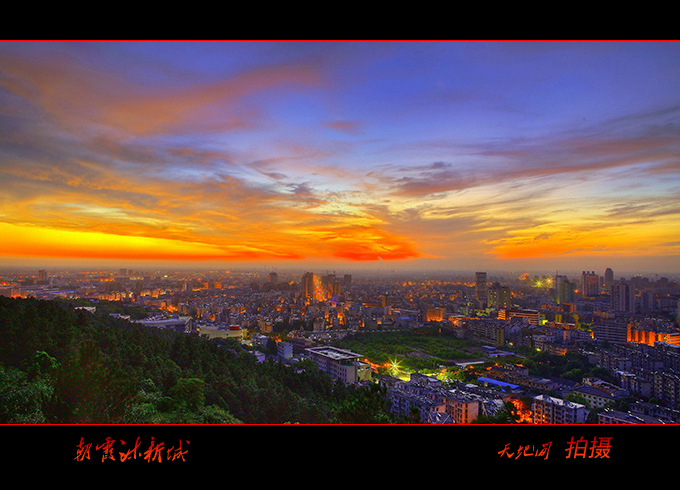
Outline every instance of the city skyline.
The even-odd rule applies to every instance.
[[[93,262],[133,268],[142,263],[198,267],[258,266],[346,270],[380,268],[400,270],[592,270],[601,275],[610,266],[617,274],[635,272],[680,273],[679,170],[680,44],[666,42],[223,42],[0,42],[0,229],[3,239],[0,266],[31,265],[42,268]]]

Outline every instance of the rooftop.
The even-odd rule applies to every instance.
[[[326,357],[330,358],[334,360],[350,360],[357,359],[361,357],[361,355],[348,350],[345,350],[329,346],[319,347],[311,348],[307,349],[307,351]]]

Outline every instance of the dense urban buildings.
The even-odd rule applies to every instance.
[[[378,383],[385,389],[392,416],[415,417],[422,423],[463,424],[500,417],[509,405],[521,406],[523,423],[547,424],[600,423],[680,423],[680,330],[678,325],[680,286],[676,279],[654,274],[617,277],[610,267],[601,276],[592,271],[538,275],[485,272],[418,275],[402,273],[374,274],[272,270],[154,271],[120,268],[112,271],[64,271],[41,269],[33,271],[5,271],[0,279],[0,295],[19,298],[66,299],[79,302],[78,308],[94,311],[106,304],[127,305],[139,314],[117,316],[149,328],[169,329],[182,334],[233,341],[247,345],[259,362],[271,356],[292,367],[301,359],[311,359],[321,371],[340,383],[362,385]],[[427,327],[436,329],[476,347],[474,358],[439,366],[427,374],[415,371],[392,376],[361,352],[332,345],[348,336],[410,331]],[[563,357],[578,353],[603,377],[577,377],[574,370],[568,379],[535,375],[520,361],[533,351]],[[460,373],[484,362],[489,368],[466,382],[446,378],[445,373]]]

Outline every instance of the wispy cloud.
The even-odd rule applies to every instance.
[[[328,259],[359,261],[442,259],[486,260],[676,253],[674,236],[679,235],[680,107],[677,103],[679,80],[654,83],[654,63],[661,77],[678,57],[677,48],[663,44],[664,56],[654,56],[654,45],[577,45],[482,43],[212,43],[208,44],[0,43],[0,226],[19,241],[3,253],[148,258],[155,253],[169,258]],[[603,61],[632,49],[648,51],[648,77],[617,90],[617,96],[628,93],[635,103],[621,104],[591,82],[610,75],[601,66],[593,72],[577,55]],[[543,64],[556,54],[572,71],[553,61]]]

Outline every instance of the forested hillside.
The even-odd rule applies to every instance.
[[[66,301],[46,301],[0,297],[0,423],[302,423],[385,422],[380,394],[373,390],[361,390],[334,383],[310,361],[301,362],[294,368],[275,362],[259,363],[235,342],[216,342],[190,335],[146,327],[99,312],[76,310]]]

